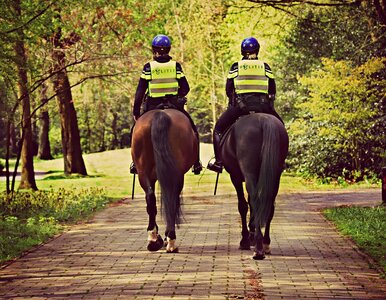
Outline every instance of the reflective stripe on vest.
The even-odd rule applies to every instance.
[[[234,80],[236,94],[253,93],[261,93],[268,94],[268,78],[266,74],[264,62],[259,60],[243,60],[238,62],[238,74]]]
[[[161,63],[154,61],[150,62],[151,79],[149,82],[148,93],[150,97],[163,97],[167,95],[178,95],[178,85],[177,76],[176,61],[170,61],[165,63]]]

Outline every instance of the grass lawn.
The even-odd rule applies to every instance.
[[[88,176],[81,177],[77,175],[67,176],[63,173],[63,158],[46,161],[35,159],[34,164],[35,172],[45,172],[41,179],[37,177],[37,186],[39,190],[45,190],[63,188],[73,189],[80,188],[96,187],[105,188],[108,196],[113,199],[120,199],[126,197],[131,197],[133,181],[134,176],[128,172],[131,161],[130,149],[115,150],[83,155],[87,170]],[[288,193],[315,190],[350,189],[375,187],[368,184],[356,185],[348,187],[343,187],[336,185],[319,185],[288,173],[284,172],[281,180],[280,193]],[[200,193],[206,193],[213,194],[217,174],[205,169],[199,176],[189,172],[185,175],[184,195],[189,195],[190,193],[199,189]],[[219,176],[218,192],[234,192],[228,174],[225,172]],[[212,144],[201,144],[200,153],[204,168],[213,155]],[[135,181],[135,195],[145,195],[139,185],[138,180]],[[0,185],[0,191],[5,189],[5,181],[3,176]],[[16,182],[16,189],[19,183]]]
[[[336,224],[337,228],[344,234],[351,237],[356,243],[360,249],[370,255],[383,269],[382,277],[386,278],[386,206],[379,206],[377,207],[343,207],[327,209],[324,212],[325,216]]]

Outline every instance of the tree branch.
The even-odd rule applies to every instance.
[[[376,10],[376,11],[381,23],[384,25],[386,25],[386,0],[383,0],[383,1],[382,5],[379,0],[373,0],[374,6]],[[383,8],[382,6],[383,3]]]
[[[282,7],[292,7],[304,4],[315,6],[355,6],[359,5],[362,1],[366,1],[364,0],[335,0],[324,2],[320,1],[304,0],[290,1],[292,0],[248,0],[246,1],[262,5],[270,6],[275,8]]]
[[[46,12],[56,1],[52,1],[49,5],[39,12],[29,20],[25,23],[19,26],[4,32],[0,32],[0,35],[5,35],[16,31],[19,30],[33,22],[34,20],[38,18]]]

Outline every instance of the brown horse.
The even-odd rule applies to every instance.
[[[236,190],[238,199],[238,207],[242,222],[242,238],[240,244],[240,249],[250,249],[251,243],[255,245],[254,259],[264,259],[265,253],[269,253],[270,235],[269,236],[270,224],[274,214],[274,202],[279,189],[280,177],[283,170],[284,163],[288,150],[288,137],[287,132],[283,124],[274,116],[262,113],[254,113],[242,117],[236,122],[224,136],[220,154],[225,168],[230,175],[233,184]],[[249,202],[250,210],[250,217],[249,228],[248,232],[246,219],[248,211],[248,204]],[[244,197],[243,181],[245,183],[248,194],[248,203]],[[265,225],[265,232],[263,237],[261,230]]]
[[[158,232],[158,226],[156,222],[157,206],[156,207],[155,184],[158,179],[161,189],[161,202],[166,220],[166,252],[177,252],[175,225],[180,223],[180,203],[181,199],[180,195],[184,184],[184,175],[192,166],[198,154],[198,141],[191,126],[190,122],[184,114],[175,109],[157,109],[146,112],[137,121],[133,132],[131,154],[137,169],[140,184],[146,195],[147,211],[149,218],[148,229],[148,245],[147,247],[149,251],[156,251],[162,248],[164,244],[162,238]]]

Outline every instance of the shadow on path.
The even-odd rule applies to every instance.
[[[163,251],[152,253],[146,250],[146,235],[147,219],[145,201],[142,197],[124,201],[121,205],[112,206],[97,215],[91,223],[78,225],[0,270],[0,299],[165,299],[297,299],[301,298],[320,299],[384,299],[386,294],[385,280],[380,279],[377,272],[369,268],[368,262],[352,242],[338,234],[319,212],[322,207],[351,204],[366,205],[376,205],[380,203],[379,191],[349,193],[306,193],[278,195],[276,212],[272,224],[272,254],[263,261],[252,261],[252,251],[238,251],[241,230],[235,194],[213,196],[199,195],[184,197],[184,222],[177,231],[180,254],[168,254]],[[159,215],[160,232],[166,229]]]

